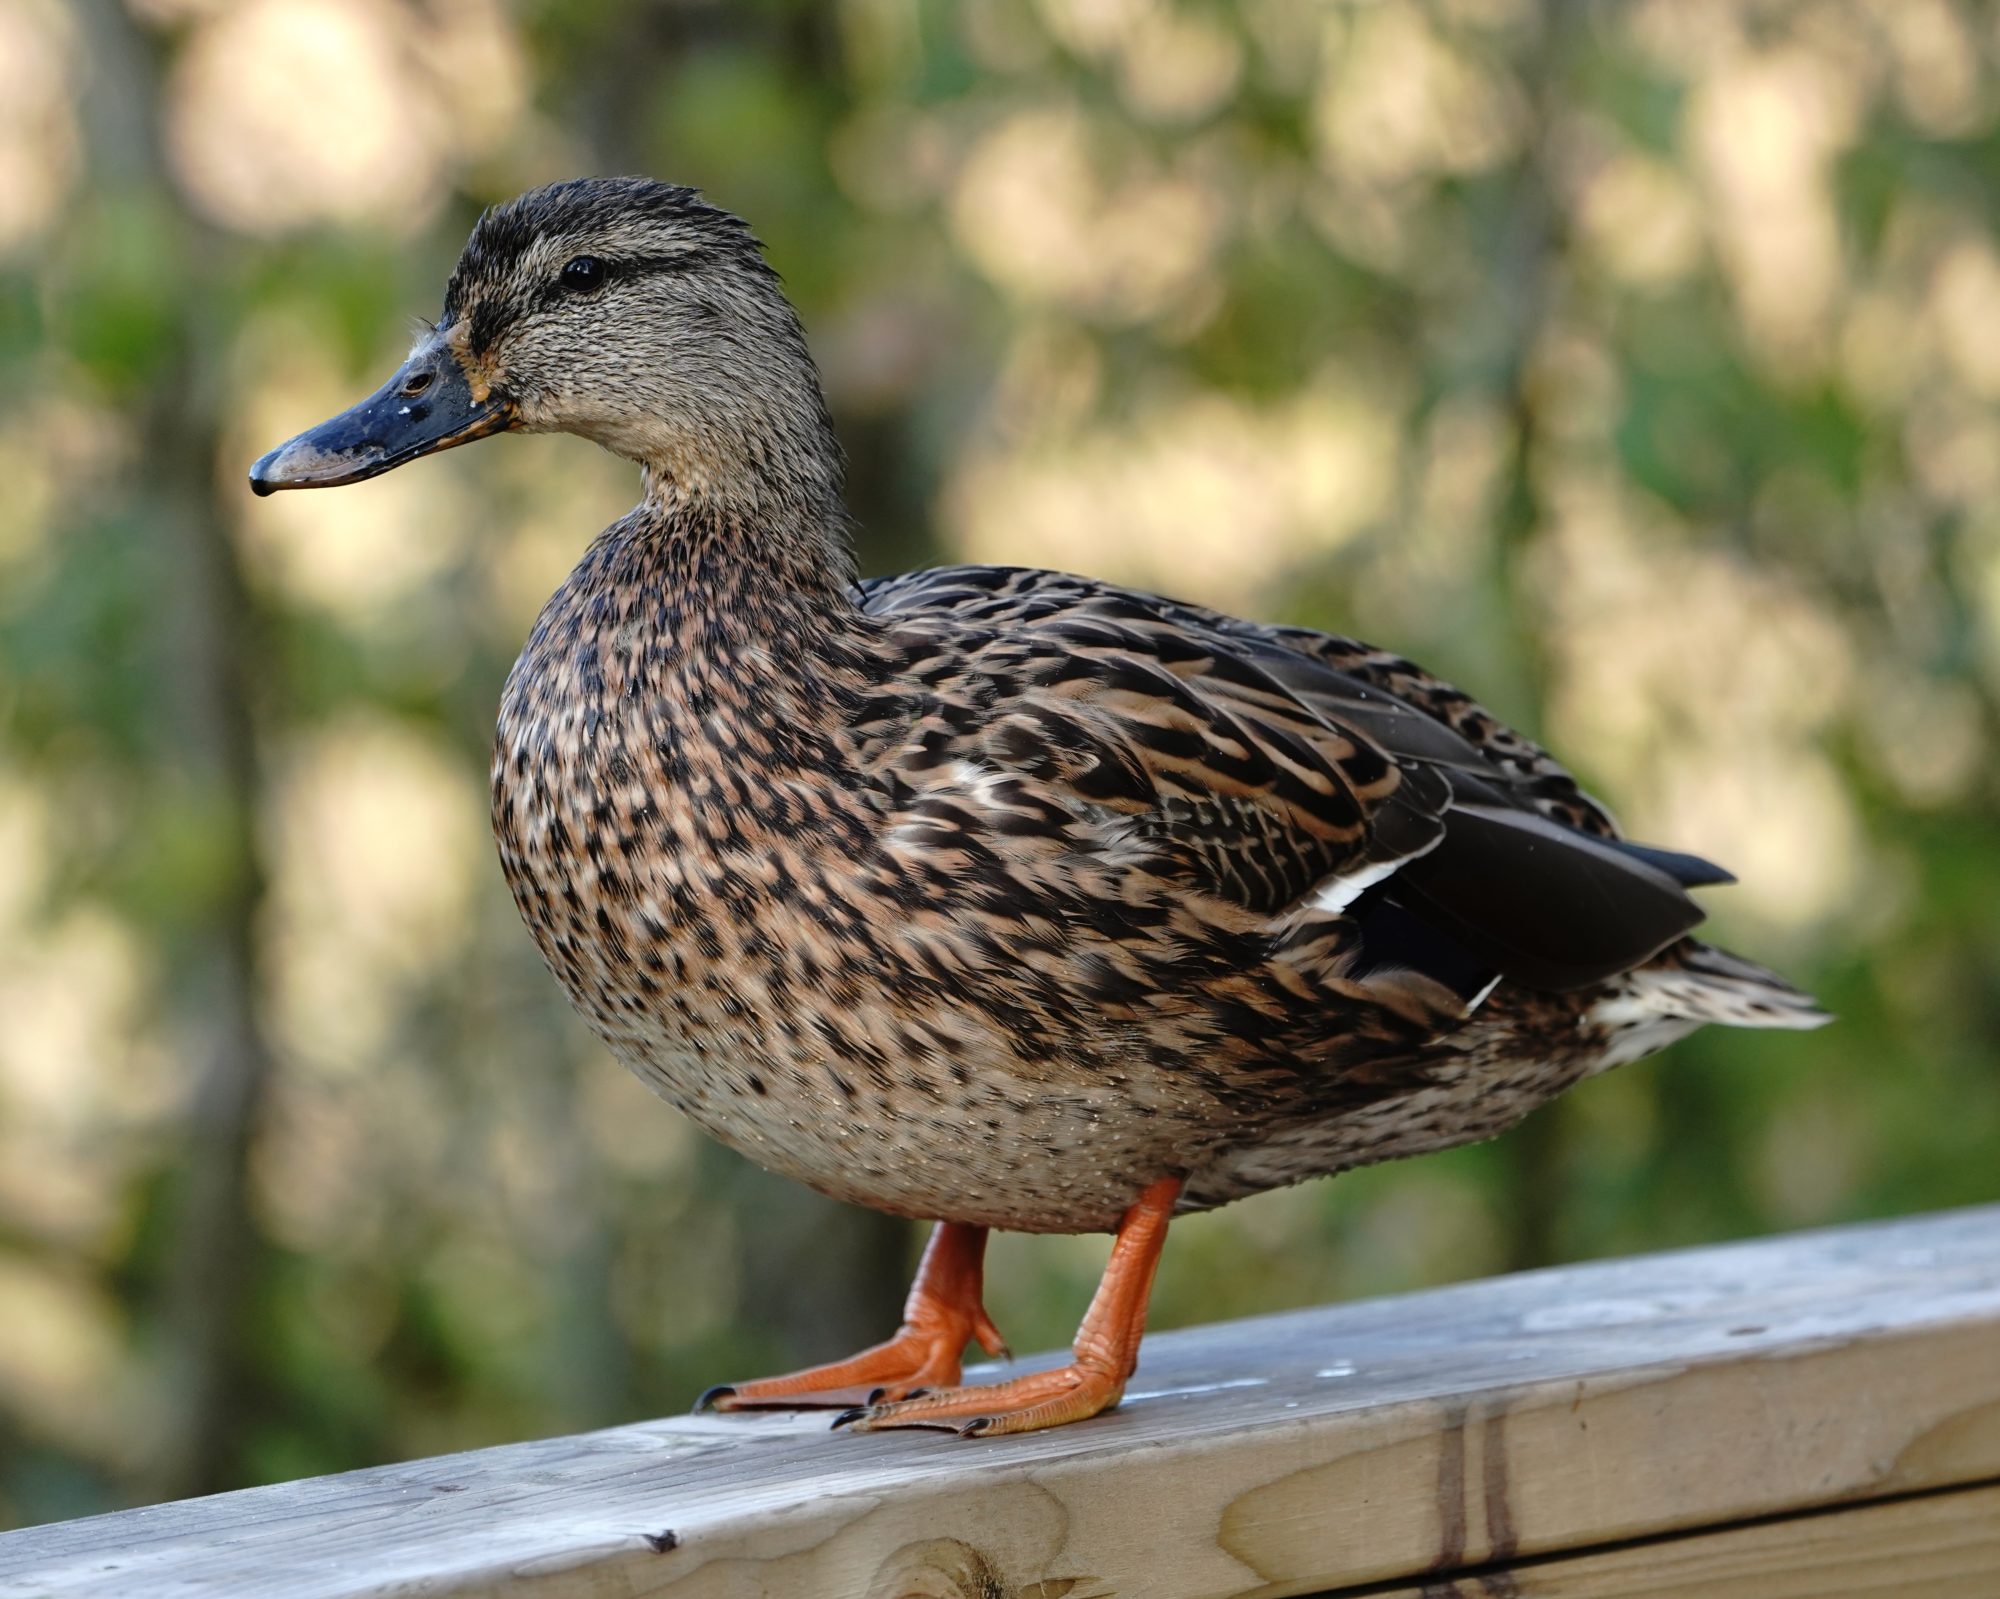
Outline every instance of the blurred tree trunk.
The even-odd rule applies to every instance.
[[[149,403],[139,418],[145,523],[166,543],[158,561],[165,580],[156,594],[168,680],[159,685],[172,743],[164,764],[181,769],[215,833],[215,882],[175,972],[183,1038],[195,1065],[171,1220],[160,1336],[168,1412],[144,1490],[148,1497],[185,1497],[234,1485],[254,1366],[251,1316],[261,1243],[250,1210],[249,1160],[274,1058],[261,1025],[256,927],[265,884],[255,836],[261,777],[251,710],[255,632],[251,601],[216,481],[222,324],[211,235],[176,205],[163,224],[170,248],[150,266],[178,293],[181,314],[149,371]],[[157,162],[162,47],[117,4],[92,0],[81,8],[95,69],[86,106],[98,202],[176,192]]]
[[[1534,386],[1534,361],[1560,291],[1565,246],[1551,168],[1563,84],[1584,18],[1585,0],[1550,0],[1540,11],[1532,43],[1519,66],[1532,108],[1531,124],[1508,193],[1494,284],[1493,382],[1507,425],[1505,464],[1491,547],[1494,564],[1490,592],[1503,598],[1508,669],[1528,732],[1539,739],[1549,676],[1536,595],[1529,582],[1527,557],[1541,527],[1543,508],[1537,474],[1544,430]],[[1563,1195],[1563,1120],[1560,1102],[1529,1117],[1498,1145],[1508,1172],[1506,1263],[1511,1270],[1543,1265],[1558,1257],[1557,1230]]]

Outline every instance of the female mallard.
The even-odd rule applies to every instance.
[[[1486,1138],[1591,1073],[1644,1056],[1705,1022],[1808,1028],[1825,1018],[1781,978],[1685,936],[1701,917],[1685,889],[1729,878],[1704,860],[1620,841],[1608,817],[1547,754],[1411,663],[1347,639],[1253,623],[1083,578],[1022,569],[963,567],[855,583],[837,449],[799,322],[745,225],[683,187],[619,178],[554,184],[486,213],[447,285],[443,318],[378,394],[263,457],[250,473],[256,492],[344,484],[503,429],[580,433],[643,467],[642,503],[599,536],[543,612],[504,692],[492,772],[494,829],[517,903],[552,971],[612,1052],[707,1131],[753,1159],[836,1198],[938,1223],[896,1337],[847,1361],[714,1391],[718,1407],[838,1404],[857,1430],[922,1424],[997,1434],[1081,1419],[1117,1403],[1133,1366],[1168,1218],[1348,1167]],[[983,1239],[991,1228],[1118,1234],[1069,1366],[984,1387],[957,1387],[965,1342],[1002,1348],[980,1300]]]

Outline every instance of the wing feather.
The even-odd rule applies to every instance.
[[[949,568],[863,585],[863,605],[928,655],[949,648],[956,670],[935,678],[940,695],[987,704],[980,717],[955,721],[954,745],[978,763],[1066,787],[1080,806],[1103,808],[1166,875],[1274,918],[1352,918],[1362,928],[1356,968],[1412,969],[1464,994],[1483,990],[1494,973],[1536,988],[1576,989],[1639,965],[1702,920],[1685,887],[1728,877],[1699,858],[1623,843],[1608,815],[1555,760],[1458,691],[1398,657],[1334,635],[1262,625],[1066,575],[1005,568]]]

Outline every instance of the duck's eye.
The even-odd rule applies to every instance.
[[[604,280],[605,273],[602,261],[594,256],[582,255],[569,260],[562,269],[559,280],[564,290],[574,293],[585,293],[599,287]]]

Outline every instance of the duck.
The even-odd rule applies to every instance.
[[[628,176],[544,185],[481,214],[445,287],[442,312],[379,392],[266,453],[249,471],[256,494],[349,484],[502,431],[575,433],[640,467],[640,503],[596,537],[541,613],[503,689],[490,771],[493,829],[512,896],[551,973],[610,1053],[712,1137],[831,1198],[933,1224],[898,1330],[852,1358],[709,1390],[711,1410],[829,1407],[852,1432],[931,1426],[977,1437],[1076,1423],[1118,1405],[1137,1363],[1154,1273],[1173,1219],[1304,1180],[1489,1138],[1588,1077],[1648,1055],[1705,1024],[1804,1029],[1828,1017],[1781,976],[1691,936],[1704,915],[1689,891],[1733,879],[1700,856],[1629,841],[1560,763],[1459,690],[1391,651],[1301,627],[1260,623],[1080,575],[977,564],[858,579],[838,445],[800,319],[746,222],[685,186]],[[984,1245],[993,1230],[1113,1234],[1110,1259],[1064,1364],[983,1383],[964,1382],[966,1347],[1006,1354],[983,1300]]]

